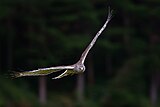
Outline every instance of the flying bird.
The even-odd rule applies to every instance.
[[[112,15],[112,10],[109,9],[108,16],[106,21],[102,27],[97,33],[90,43],[84,51],[81,56],[78,62],[72,65],[64,66],[59,66],[46,68],[42,68],[35,70],[29,71],[19,72],[15,72],[11,75],[16,78],[26,76],[39,76],[46,75],[56,72],[63,70],[66,70],[63,73],[51,79],[57,79],[70,75],[82,73],[85,71],[85,66],[84,64],[86,57],[88,54],[91,48],[92,48],[96,41],[99,36],[106,27],[108,23],[111,19]]]

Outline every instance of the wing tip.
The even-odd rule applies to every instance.
[[[66,73],[69,71],[67,70],[66,69],[63,73],[51,79],[59,79],[64,77],[70,74]]]
[[[108,10],[108,18],[106,18],[110,21],[113,16],[113,11],[110,7],[109,5]]]
[[[54,77],[51,79],[59,79],[59,77]]]

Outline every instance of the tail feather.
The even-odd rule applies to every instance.
[[[12,73],[10,73],[10,75],[12,78],[16,78],[21,77],[21,73],[20,72],[12,71]]]

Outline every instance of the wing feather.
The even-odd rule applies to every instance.
[[[75,67],[72,65],[70,66],[61,66],[46,68],[41,68],[36,70],[21,72],[14,72],[13,77],[17,77],[16,78],[18,77],[29,76],[39,76],[51,74],[51,73],[66,69],[72,69]]]
[[[56,77],[52,78],[53,79],[59,79],[66,76],[71,75],[76,73],[72,70],[65,70],[64,72]]]

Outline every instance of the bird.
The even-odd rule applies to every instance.
[[[86,69],[84,63],[87,56],[89,52],[97,40],[98,38],[104,30],[108,24],[112,17],[112,11],[114,10],[110,10],[110,7],[108,10],[108,15],[107,19],[104,24],[101,28],[96,34],[92,40],[81,55],[80,59],[74,64],[65,66],[60,66],[45,68],[40,68],[36,70],[27,71],[19,72],[14,72],[12,75],[12,77],[16,78],[20,77],[29,76],[40,76],[49,75],[49,74],[63,70],[65,71],[61,74],[57,76],[52,78],[53,79],[59,79],[66,76],[71,75],[83,73],[85,70]]]

